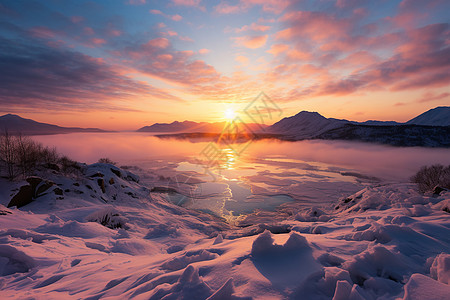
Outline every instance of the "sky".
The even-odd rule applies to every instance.
[[[279,0],[239,0],[235,1],[177,0],[160,1],[150,0],[71,1],[55,0],[38,1],[0,0],[0,114],[12,113],[39,121],[66,126],[96,127],[115,130],[133,130],[156,122],[191,121],[223,122],[230,111],[239,115],[252,100],[263,92],[281,109],[283,118],[304,110],[316,111],[325,116],[360,121],[377,119],[404,122],[431,108],[450,105],[450,0],[384,0],[376,1],[342,0],[335,1]]]

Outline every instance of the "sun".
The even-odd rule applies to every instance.
[[[227,121],[231,121],[236,117],[236,113],[231,109],[227,109],[225,112],[225,118]]]

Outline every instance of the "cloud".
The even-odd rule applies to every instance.
[[[0,72],[0,107],[5,110],[20,107],[33,107],[39,110],[77,110],[100,109],[107,110],[117,108],[117,103],[123,101],[127,102],[137,97],[154,98],[173,100],[180,100],[165,91],[122,75],[118,68],[108,65],[101,60],[77,52],[55,48],[50,48],[36,42],[32,44],[26,44],[16,41],[0,38],[0,68],[4,71]],[[127,109],[127,105],[120,108]]]
[[[241,65],[246,66],[248,65],[249,61],[248,57],[247,57],[243,55],[239,55],[235,57],[235,60],[241,64]]]
[[[149,41],[145,44],[142,46],[146,49],[151,48],[157,48],[164,49],[169,47],[170,43],[168,39],[166,38],[156,38]]]
[[[151,14],[160,15],[165,17],[174,21],[181,21],[183,19],[182,16],[181,16],[177,14],[173,15],[169,15],[164,13],[160,10],[154,9],[149,10],[149,11]]]
[[[215,12],[222,14],[231,14],[247,12],[250,9],[255,6],[261,6],[263,11],[272,13],[279,14],[287,8],[291,4],[291,0],[241,0],[236,4],[232,5],[225,1],[221,1],[215,8]]]
[[[208,49],[202,48],[204,49],[200,49],[199,52],[198,50],[199,54],[206,54],[210,53],[210,50]]]
[[[206,11],[206,7],[201,5],[202,0],[173,0],[171,1],[174,5],[178,6],[195,7],[203,11]]]
[[[420,103],[435,101],[444,99],[449,98],[450,98],[450,94],[449,92],[445,92],[437,94],[430,92],[428,92],[424,94],[418,101]]]
[[[77,24],[75,23],[79,23],[83,21],[84,21],[84,17],[80,16],[73,16],[69,18],[71,19],[70,20],[74,23]]]
[[[250,25],[245,25],[240,28],[236,28],[235,31],[237,33],[249,31],[258,32],[264,32],[270,30],[271,28],[270,26],[258,24],[257,23],[253,23]]]
[[[32,36],[38,38],[45,39],[49,39],[53,38],[58,35],[55,31],[48,28],[48,27],[43,26],[40,26],[36,27],[32,27],[29,31],[31,35]]]
[[[146,0],[128,0],[128,4],[135,5],[142,5],[146,4]]]
[[[236,45],[241,46],[248,48],[253,49],[259,48],[265,45],[268,38],[268,35],[259,35],[255,36],[251,36],[237,37],[234,38]]]
[[[196,59],[194,51],[179,51],[175,50],[167,38],[156,38],[138,46],[132,45],[127,46],[122,50],[115,53],[118,58],[125,61],[128,66],[137,70],[151,77],[166,81],[172,84],[187,86],[211,84],[219,80],[220,75],[214,68],[203,61]],[[206,53],[206,49],[203,49],[202,53]]]

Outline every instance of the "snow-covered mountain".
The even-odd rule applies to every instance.
[[[374,121],[358,122],[339,119],[326,118],[316,112],[311,112],[303,111],[294,116],[285,118],[267,128],[267,132],[282,135],[278,138],[290,140],[316,139],[345,140],[361,141],[401,146],[449,147],[450,147],[450,126],[443,126],[450,121],[450,107],[439,107],[429,111],[406,123],[399,123],[392,121]],[[413,124],[409,122],[417,119],[423,124]]]
[[[330,119],[324,117],[318,113],[314,112],[303,111],[294,116],[284,118],[271,126],[268,129],[269,132],[291,136],[297,139],[305,139],[312,138],[320,134],[325,132],[342,126],[351,122],[346,120]]]
[[[104,132],[104,130],[93,128],[64,127],[59,126],[45,123],[41,123],[30,119],[26,119],[14,114],[7,114],[0,117],[0,129],[2,133],[6,130],[11,134],[35,135],[58,134],[64,133],[83,132]]]
[[[450,106],[442,106],[438,107],[429,110],[414,118],[405,123],[407,124],[421,125],[432,126],[450,126]]]

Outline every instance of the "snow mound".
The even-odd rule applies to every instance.
[[[432,265],[430,269],[430,273],[431,277],[438,281],[446,284],[450,284],[450,254],[442,253],[435,257]]]
[[[191,265],[187,267],[179,278],[177,282],[171,285],[169,284],[164,284],[155,290],[157,291],[148,299],[184,299],[188,300],[195,299],[205,299],[209,297],[213,292],[211,288],[207,285],[199,275],[198,269]]]
[[[450,286],[446,284],[441,283],[427,276],[420,274],[413,274],[407,283],[404,288],[404,295],[403,300],[421,300],[425,299],[442,300],[448,300],[450,293]]]
[[[36,266],[34,259],[23,252],[18,250],[14,247],[7,245],[0,245],[0,275],[5,276],[10,275],[16,273],[25,273],[29,271]]]
[[[97,223],[92,222],[86,223],[81,223],[77,221],[66,221],[68,222],[56,223],[48,223],[43,225],[36,228],[35,231],[41,233],[45,233],[62,236],[69,237],[91,238],[102,237],[112,237],[116,232],[103,226]]]
[[[254,257],[264,256],[271,255],[280,255],[291,252],[296,252],[298,251],[311,249],[306,239],[302,236],[296,233],[292,233],[289,238],[284,245],[275,244],[270,231],[266,230],[255,239],[252,246],[251,255]]]

